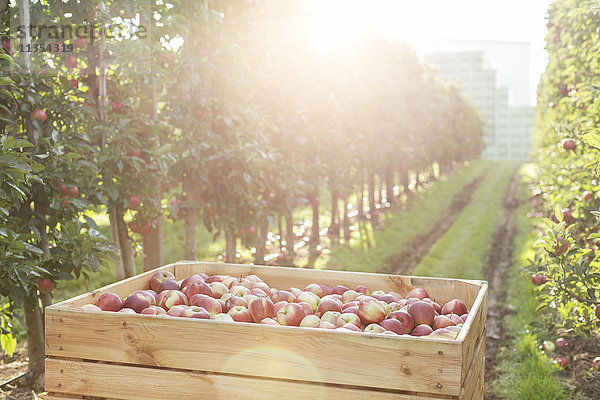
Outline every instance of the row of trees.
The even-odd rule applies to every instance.
[[[374,212],[376,202],[395,202],[393,187],[399,184],[407,191],[409,170],[419,176],[438,164],[442,173],[451,171],[453,164],[477,157],[482,148],[482,123],[476,110],[455,87],[443,82],[402,43],[374,36],[331,54],[316,53],[306,23],[310,9],[282,2],[210,1],[198,2],[90,1],[34,2],[19,0],[15,9],[0,9],[4,27],[23,25],[49,29],[25,29],[23,38],[8,30],[3,33],[0,133],[0,294],[8,303],[4,315],[9,317],[11,304],[24,304],[33,377],[43,370],[43,306],[52,299],[39,291],[40,278],[67,279],[97,268],[105,256],[117,259],[117,279],[135,274],[134,244],[143,246],[145,270],[163,264],[162,225],[176,216],[185,220],[185,259],[196,259],[196,227],[200,221],[217,235],[225,235],[227,260],[234,260],[239,238],[256,247],[256,263],[264,262],[265,236],[274,219],[285,220],[285,238],[292,244],[293,210],[305,203],[312,205],[311,254],[316,256],[319,243],[319,191],[331,191],[332,234],[343,235],[349,197],[357,195],[359,212]],[[50,27],[81,26],[107,26],[121,23],[128,34],[116,40],[106,33],[92,38],[90,28],[81,36],[53,37]],[[101,236],[91,212],[108,212],[112,237]],[[2,345],[11,341],[9,319],[3,318]],[[53,51],[26,52],[34,44],[52,44]],[[291,245],[285,252],[286,263],[294,262]]]
[[[596,323],[600,317],[600,264],[598,260],[600,241],[598,211],[600,207],[599,186],[600,144],[598,108],[600,104],[599,87],[600,56],[599,43],[600,14],[588,2],[573,0],[560,0],[552,3],[549,10],[547,44],[549,62],[538,89],[538,102],[534,138],[539,177],[536,189],[537,203],[546,211],[545,232],[532,268],[546,281],[539,292],[548,306],[556,309],[560,318],[559,324],[568,328],[578,328],[584,331],[597,329]]]

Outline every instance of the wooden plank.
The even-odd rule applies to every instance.
[[[97,360],[192,370],[348,385],[356,385],[408,391],[458,396],[461,388],[462,348],[460,341],[451,340],[352,333],[306,328],[265,325],[113,313],[92,313],[81,310],[49,307],[46,313],[46,354],[51,356]]]
[[[485,323],[487,319],[487,284],[485,284],[480,293],[465,324],[461,330],[457,339],[462,342],[463,350],[462,359],[463,361],[461,379],[464,380],[477,354],[477,349],[481,342],[485,340]],[[483,357],[483,353],[479,356]]]
[[[204,272],[210,275],[221,274],[236,276],[245,276],[251,274],[256,274],[274,288],[283,289],[294,286],[302,289],[310,283],[322,283],[334,286],[340,284],[353,288],[360,284],[364,284],[373,290],[395,291],[405,296],[414,287],[422,287],[426,288],[434,300],[444,303],[455,298],[461,298],[471,309],[480,291],[483,281],[475,281],[439,278],[417,277],[382,274],[324,270],[318,270],[299,268],[279,267],[201,262],[180,262],[175,264],[175,274],[177,279],[182,279],[195,273]]]
[[[79,395],[63,394],[54,393],[50,393],[43,397],[44,400],[68,400],[79,399],[83,399],[83,396]]]
[[[104,397],[127,400],[163,400],[167,398],[206,400],[222,399],[226,400],[242,398],[250,400],[259,400],[283,397],[292,399],[307,398],[314,399],[341,400],[365,398],[376,398],[380,400],[431,400],[452,399],[446,396],[436,397],[368,390],[355,387],[345,387],[302,382],[255,378],[232,375],[224,375],[175,370],[73,361],[46,359],[46,387],[55,392],[75,393],[88,396]]]
[[[478,400],[483,399],[484,391],[485,355],[484,357],[485,347],[485,330],[482,341],[479,343],[474,361],[464,381],[460,399],[465,400]]]
[[[174,263],[140,274],[112,284],[88,293],[83,294],[78,296],[53,305],[48,307],[55,308],[62,308],[66,307],[71,308],[80,308],[82,305],[95,303],[96,298],[103,293],[108,292],[114,292],[122,298],[124,298],[132,292],[141,289],[149,289],[149,283],[151,275],[156,271],[163,270],[174,272]]]

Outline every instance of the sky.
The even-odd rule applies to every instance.
[[[315,42],[324,51],[346,41],[350,41],[364,32],[375,31],[398,37],[409,42],[416,48],[425,38],[430,41],[435,39],[505,41],[530,42],[529,79],[530,104],[535,104],[535,92],[539,78],[547,63],[547,58],[544,48],[544,38],[546,34],[545,16],[551,0],[505,0],[501,2],[494,2],[486,0],[315,0],[316,11],[318,16],[315,31]]]

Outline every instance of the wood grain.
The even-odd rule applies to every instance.
[[[394,393],[357,388],[301,382],[228,375],[208,374],[207,373],[105,364],[87,362],[46,359],[46,385],[55,392],[77,393],[81,395],[130,400],[163,400],[169,398],[175,398],[179,400],[226,400],[237,399],[260,400],[278,398],[322,400],[341,400],[371,398],[382,400],[428,400],[457,399],[457,397]]]
[[[363,385],[398,390],[453,395],[458,395],[460,391],[462,360],[461,343],[454,340],[353,333],[307,328],[277,326],[113,313],[91,313],[74,309],[50,309],[46,310],[46,354],[51,356],[97,360],[183,369],[299,380],[306,380],[347,385]]]

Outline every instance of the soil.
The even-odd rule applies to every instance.
[[[516,213],[518,206],[518,202],[515,196],[519,175],[515,173],[503,201],[503,207],[502,216],[494,234],[493,245],[488,254],[487,267],[484,272],[489,285],[488,300],[488,310],[486,340],[485,398],[490,400],[498,398],[489,391],[489,386],[496,376],[496,368],[499,361],[498,356],[500,349],[504,344],[506,339],[503,327],[503,318],[508,312],[505,305],[507,281],[510,275],[511,266],[513,261],[513,239],[516,232]]]
[[[9,383],[5,383],[22,373],[27,371],[28,367],[28,359],[26,346],[19,346],[11,358],[6,354],[0,351],[0,386],[0,399],[21,400],[28,400],[37,398],[34,392],[31,388],[22,387],[24,379],[24,377]]]
[[[600,399],[600,371],[593,369],[592,362],[594,358],[600,356],[600,336],[587,338],[581,337],[575,337],[568,335],[562,335],[567,339],[568,344],[565,348],[556,348],[556,356],[567,357],[567,365],[560,374],[560,378],[569,386],[574,387],[578,399],[588,399],[593,400]]]
[[[452,203],[448,208],[445,217],[436,225],[434,229],[418,236],[406,245],[407,250],[391,257],[386,261],[386,265],[381,271],[382,273],[401,274],[410,274],[418,265],[438,239],[444,235],[464,209],[471,201],[472,195],[486,176],[486,172],[464,187],[462,191],[454,198]]]

